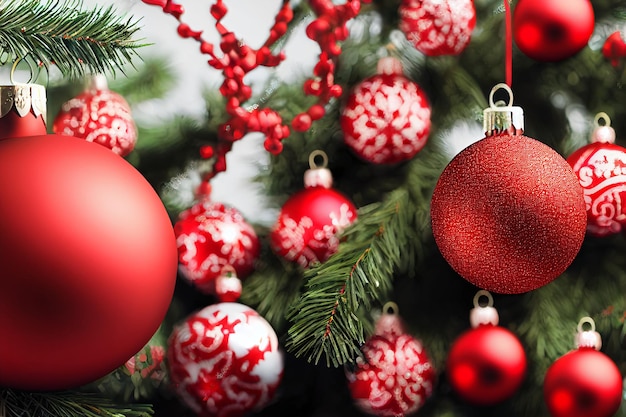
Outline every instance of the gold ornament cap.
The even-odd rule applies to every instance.
[[[486,136],[491,136],[502,133],[517,134],[522,134],[524,130],[524,116],[522,107],[512,105],[513,101],[513,95],[512,91],[508,85],[504,83],[499,83],[492,88],[489,98],[489,105],[491,106],[483,111],[483,129]],[[506,105],[503,101],[494,102],[494,94],[501,89],[505,90],[509,96],[509,101]]]
[[[16,84],[12,85],[0,85],[0,118],[6,116],[9,112],[14,111],[21,117],[24,117],[31,113],[36,117],[42,116],[45,124],[47,115],[46,106],[46,91],[44,86],[37,84]]]

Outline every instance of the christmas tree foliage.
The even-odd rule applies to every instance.
[[[512,63],[510,85],[515,105],[524,109],[524,135],[542,142],[564,158],[588,143],[594,129],[594,117],[601,112],[609,114],[617,145],[626,146],[624,42],[603,53],[604,41],[625,26],[626,7],[618,0],[593,0],[593,34],[585,45],[566,57],[552,60],[536,59],[513,43],[506,10],[542,1],[520,0],[505,6],[499,0],[474,0],[475,22],[470,41],[462,50],[442,55],[421,52],[400,28],[408,19],[407,4],[418,10],[436,1],[376,0],[362,3],[360,11],[348,24],[349,32],[333,62],[334,82],[343,92],[323,102],[325,113],[303,129],[291,129],[257,175],[269,210],[278,210],[301,189],[312,151],[323,150],[334,180],[333,186],[358,207],[358,219],[340,232],[337,251],[328,258],[305,268],[276,254],[271,245],[271,224],[253,224],[260,243],[260,253],[249,276],[245,277],[240,302],[253,308],[273,326],[284,352],[285,368],[282,381],[271,403],[250,416],[366,416],[353,400],[346,376],[362,364],[362,346],[372,338],[383,307],[393,301],[408,333],[421,342],[436,373],[430,396],[414,415],[426,417],[519,416],[562,416],[546,405],[544,377],[553,364],[573,349],[577,325],[582,317],[591,317],[602,340],[601,350],[626,376],[626,239],[622,232],[600,237],[587,233],[572,263],[554,281],[523,293],[490,291],[502,325],[520,340],[527,363],[523,380],[507,398],[492,404],[478,404],[458,392],[451,382],[449,356],[454,342],[470,328],[469,315],[478,288],[462,277],[444,258],[432,233],[431,199],[439,178],[454,156],[469,144],[483,138],[483,110],[488,108],[491,89],[507,80],[507,60]],[[79,2],[0,1],[0,48],[6,64],[25,58],[47,67],[55,64],[67,78],[48,87],[48,114],[53,119],[64,101],[76,95],[82,87],[73,76],[116,69],[123,71],[108,84],[133,106],[165,94],[175,79],[162,59],[146,59],[135,68],[127,65],[134,54],[150,50],[132,39],[137,27],[133,20],[117,17],[113,8],[81,12]],[[168,315],[148,348],[111,375],[73,392],[29,393],[8,388],[0,391],[0,414],[45,416],[68,415],[122,415],[191,416],[195,414],[172,391],[162,353],[173,327],[194,312],[219,300],[201,293],[180,274]],[[138,122],[138,144],[127,158],[159,192],[173,222],[192,202],[184,197],[203,179],[238,167],[220,167],[220,159],[233,143],[224,141],[224,124],[233,120],[232,103],[224,89],[206,91],[206,119],[200,120],[183,114],[147,127]],[[346,145],[342,113],[354,88],[376,73],[380,58],[393,57],[401,61],[404,76],[422,89],[430,107],[430,126],[426,145],[406,161],[378,165],[358,156]],[[279,114],[286,125],[315,105],[316,98],[303,92],[306,77],[288,84],[270,76],[266,90],[241,102],[242,108],[267,108]],[[275,56],[295,29],[310,24],[323,1],[303,1],[293,5],[293,15],[276,41],[268,44],[266,56]],[[583,409],[598,399],[580,400],[587,392],[570,397],[571,410]],[[538,10],[556,16],[568,14],[569,1],[553,1],[556,10]],[[199,35],[179,30],[180,42],[193,42]],[[483,169],[495,172],[510,169],[510,160]],[[213,6],[207,20],[219,16],[219,7]],[[453,11],[468,2],[449,2]],[[200,157],[210,146],[215,152],[207,158]],[[174,3],[145,1],[166,8]],[[243,137],[241,147],[258,137]],[[614,415],[626,415],[623,405]],[[503,250],[502,265],[510,261]]]

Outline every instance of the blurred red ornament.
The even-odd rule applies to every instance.
[[[521,51],[529,57],[538,61],[551,62],[563,60],[580,52],[587,44],[594,30],[595,21],[593,8],[590,0],[519,0],[516,5],[513,14],[513,34],[515,42]]]
[[[402,74],[402,64],[395,58],[384,58],[379,61],[377,74],[363,81],[355,87],[344,106],[340,120],[345,142],[357,155],[367,161],[378,164],[397,163],[412,158],[425,146],[431,127],[431,110],[426,95],[420,87]]]
[[[27,390],[54,390],[74,388],[102,377],[123,364],[143,347],[160,325],[170,304],[176,279],[176,243],[169,216],[156,192],[140,173],[126,161],[101,146],[72,137],[55,135],[21,137],[0,140],[0,189],[3,197],[0,201],[0,248],[0,332],[10,343],[0,343],[0,386]]]
[[[577,349],[569,352],[555,361],[547,371],[544,381],[544,397],[549,411],[552,417],[612,417],[618,410],[622,401],[623,389],[623,380],[619,369],[609,357],[600,351],[601,345],[600,335],[595,330],[595,324],[591,318],[585,316],[579,324],[577,339]],[[591,330],[582,330],[584,322],[592,325]]]
[[[132,118],[130,106],[122,96],[108,89],[106,78],[101,75],[95,75],[91,80],[89,88],[74,98],[64,103],[53,124],[53,131],[59,134],[77,137],[88,141],[97,143],[110,149],[115,153],[123,157],[127,155],[133,150],[137,140],[137,132],[135,124]]]
[[[587,213],[587,232],[592,236],[600,237],[621,232],[626,224],[626,149],[615,144],[615,132],[610,126],[610,120],[606,113],[599,113],[596,117],[596,125],[590,143],[577,150],[566,159],[578,177],[581,186],[583,187]],[[601,119],[605,119],[605,124],[599,125]]]
[[[519,388],[525,377],[527,364],[526,357],[523,347],[518,339],[511,331],[498,325],[499,320],[497,311],[493,307],[493,299],[489,293],[481,290],[476,295],[470,317],[472,328],[458,337],[453,344],[447,357],[447,376],[453,389],[461,398],[470,403],[483,406],[495,405],[511,397]],[[489,301],[486,306],[480,306],[479,299],[483,296],[487,296]]]
[[[587,221],[583,191],[569,164],[557,152],[537,140],[523,136],[523,113],[521,107],[495,106],[493,100],[494,87],[490,100],[491,108],[485,110],[485,138],[469,146],[454,157],[442,173],[434,189],[431,204],[432,228],[435,241],[444,257],[456,272],[472,284],[492,292],[513,294],[534,290],[556,279],[574,260],[584,240]],[[500,122],[509,120],[505,125],[499,126]]]
[[[276,334],[268,322],[253,309],[238,303],[218,303],[207,307],[193,314],[175,328],[169,339],[167,356],[170,375],[175,391],[182,401],[199,416],[208,417],[239,417],[261,409],[272,399],[281,381],[283,372],[283,359]]]
[[[310,154],[310,169],[306,171],[304,180],[305,188],[290,197],[281,209],[279,216],[270,233],[270,243],[273,250],[280,256],[289,261],[297,263],[305,269],[317,262],[323,262],[337,251],[339,243],[338,234],[357,219],[357,209],[347,197],[332,188],[332,175],[326,167],[327,157],[323,152],[317,151]],[[324,166],[318,167],[314,161],[315,157],[321,155],[324,159]]]
[[[399,27],[409,41],[414,45],[416,49],[428,56],[457,55],[461,53],[469,43],[476,23],[476,15],[473,0],[403,0],[399,8],[400,23]]]
[[[201,196],[200,201],[190,208],[180,213],[179,218],[174,227],[179,257],[179,262],[182,275],[200,291],[206,294],[215,294],[215,280],[221,274],[225,267],[232,267],[236,271],[236,275],[242,279],[248,276],[254,269],[254,263],[260,254],[260,244],[257,236],[252,226],[246,222],[242,214],[234,208],[218,202],[211,202],[207,196]]]
[[[405,332],[401,320],[397,314],[397,306],[393,303],[388,303],[383,309],[383,314],[377,322],[375,332],[362,347],[363,358],[358,358],[354,370],[346,371],[349,389],[357,407],[366,413],[378,416],[403,416],[411,414],[420,409],[432,394],[436,378],[436,372],[422,344],[416,339]]]
[[[618,30],[607,37],[604,44],[603,43],[602,52],[603,56],[610,61],[612,66],[616,67],[620,64],[621,60],[626,57],[626,44],[622,38],[621,34]]]

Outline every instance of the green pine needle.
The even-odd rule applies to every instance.
[[[54,64],[64,76],[79,77],[88,72],[103,72],[120,70],[136,56],[136,49],[141,46],[133,37],[138,29],[137,22],[129,18],[119,17],[114,7],[98,7],[91,11],[84,11],[82,0],[66,0],[62,1],[44,0],[0,0],[0,56],[5,64],[28,58],[47,69]]]

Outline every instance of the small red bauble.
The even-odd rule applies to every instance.
[[[474,302],[475,306],[471,313],[472,329],[465,332],[453,343],[447,359],[447,376],[453,389],[461,398],[470,403],[483,406],[494,405],[511,397],[518,389],[524,380],[527,364],[525,352],[519,340],[511,331],[498,325],[498,317],[497,312],[492,306],[492,299],[490,294],[484,291],[479,291]],[[484,307],[478,305],[478,298],[484,294],[488,295],[490,301],[488,306]]]
[[[357,155],[367,161],[378,164],[390,164],[408,160],[414,156],[425,146],[431,127],[431,110],[426,95],[419,86],[402,75],[402,64],[396,58],[384,58],[379,62],[377,74],[361,82],[353,91],[345,103],[340,120],[345,142]]]
[[[313,152],[310,159],[311,168],[305,172],[305,188],[290,197],[281,209],[279,216],[270,233],[270,243],[273,250],[280,256],[289,261],[294,262],[305,268],[317,262],[323,262],[336,252],[339,244],[338,234],[357,219],[357,209],[349,199],[339,192],[331,188],[332,178],[330,171],[326,167],[326,155],[320,152]],[[317,167],[313,161],[316,155],[321,155],[325,158],[324,167]]]
[[[572,153],[567,159],[576,174],[583,189],[587,212],[587,230],[590,235],[600,237],[621,232],[626,222],[626,149],[614,144],[615,138],[615,131],[607,124],[602,126],[597,125],[592,137],[592,143],[586,145]],[[601,117],[610,122],[606,113],[601,113],[596,118]]]
[[[272,398],[282,379],[283,367],[283,357],[279,349],[277,336],[269,323],[254,310],[242,304],[229,302],[211,305],[193,314],[175,329],[169,339],[167,357],[171,380],[178,395],[184,403],[200,416],[207,417],[240,417],[251,411],[262,409]]]
[[[593,32],[595,22],[592,4],[589,0],[520,0],[515,7],[513,15],[513,34],[515,42],[521,51],[529,57],[538,61],[551,62],[559,61],[573,56],[586,46]]]
[[[428,56],[457,55],[461,53],[469,43],[476,23],[476,15],[473,0],[403,0],[399,8],[400,23],[399,27],[409,41],[414,45],[416,49]]]
[[[179,263],[183,277],[193,284],[198,290],[206,294],[215,294],[215,280],[222,272],[225,267],[232,267],[236,271],[236,275],[242,279],[248,276],[254,269],[254,263],[260,254],[260,246],[258,238],[252,226],[246,222],[242,214],[234,208],[218,202],[213,202],[206,198],[203,199],[190,208],[180,213],[179,218],[174,227],[179,256]]]
[[[605,41],[602,47],[602,53],[605,58],[609,60],[612,66],[617,67],[621,62],[623,58],[626,58],[626,44],[622,38],[620,31],[616,31],[609,35]]]
[[[552,281],[565,271],[577,255],[584,240],[587,220],[582,188],[568,163],[555,151],[543,143],[516,132],[510,133],[489,132],[487,137],[469,146],[454,157],[442,173],[434,189],[431,204],[432,229],[435,240],[443,256],[457,273],[476,286],[497,293],[522,293],[536,289]],[[505,113],[509,109],[521,109],[517,107],[501,107]],[[484,132],[492,131],[487,127]]]
[[[617,366],[608,356],[599,351],[601,344],[600,336],[594,330],[588,331],[582,331],[579,324],[578,348],[557,359],[549,368],[544,378],[544,398],[549,411],[552,417],[612,417],[618,410],[622,400],[623,379]],[[593,321],[588,317],[581,320],[586,320],[594,326]],[[595,338],[584,333],[596,334]]]
[[[417,412],[432,394],[436,376],[435,370],[422,344],[416,339],[404,331],[402,323],[396,313],[397,307],[392,307],[393,313],[388,312],[388,306],[396,304],[390,303],[384,308],[385,312],[377,322],[375,334],[362,346],[363,358],[358,358],[354,370],[347,371],[348,385],[356,406],[367,413],[379,416],[403,416]]]
[[[10,343],[0,343],[0,386],[30,390],[56,390],[76,387],[102,377],[124,363],[144,346],[160,325],[169,306],[175,285],[177,267],[175,238],[169,216],[154,189],[128,162],[101,146],[68,136],[46,135],[0,140],[0,147],[0,237],[0,332]]]
[[[110,149],[115,153],[121,156],[126,156],[133,150],[137,139],[136,127],[132,118],[130,106],[122,96],[108,89],[106,79],[101,75],[95,75],[88,89],[77,96],[63,104],[61,110],[53,122],[53,131],[59,134],[73,136],[97,143]]]

